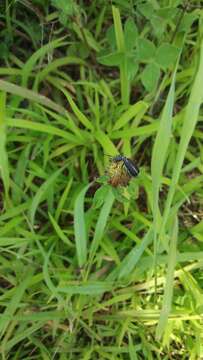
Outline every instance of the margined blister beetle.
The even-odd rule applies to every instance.
[[[132,160],[126,157],[121,155],[116,155],[118,156],[113,157],[112,161],[117,162],[123,161],[123,163],[127,171],[130,176],[135,177],[139,174],[139,170],[137,166],[132,162]]]
[[[117,156],[111,158],[111,162],[108,171],[109,179],[109,183],[113,186],[115,187],[120,186],[127,186],[129,182],[132,177],[136,177],[139,173],[139,169],[138,168],[130,159],[126,157],[121,155],[117,155]]]

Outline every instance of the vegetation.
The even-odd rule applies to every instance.
[[[203,279],[202,275],[203,259],[203,122],[202,104],[203,54],[203,14],[200,1],[166,0],[116,0],[112,1],[92,0],[6,0],[1,2],[0,29],[0,210],[0,304],[1,308],[0,327],[0,351],[2,359],[80,359],[84,360],[185,359],[203,359]],[[129,186],[113,188],[108,182],[109,157],[120,154],[131,158],[140,169],[139,176],[131,180]]]

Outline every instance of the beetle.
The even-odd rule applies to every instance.
[[[109,181],[110,184],[115,187],[120,186],[127,186],[131,178],[131,177],[135,177],[139,174],[139,170],[135,164],[130,159],[126,157],[121,155],[116,155],[118,156],[111,157],[111,161],[110,165],[108,169]]]
[[[113,163],[114,162],[118,162],[123,161],[123,163],[127,171],[130,176],[135,177],[139,174],[139,170],[137,166],[132,162],[132,160],[126,157],[121,155],[118,155],[112,158]]]

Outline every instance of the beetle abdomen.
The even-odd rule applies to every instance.
[[[124,157],[123,161],[127,170],[129,174],[130,175],[134,177],[135,177],[139,174],[139,170],[137,166],[129,159],[125,157]]]

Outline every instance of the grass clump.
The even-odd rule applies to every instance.
[[[202,120],[203,36],[201,2],[165,1],[90,1],[5,1],[1,6],[0,31],[0,190],[0,245],[1,249],[0,262],[1,271],[0,282],[0,352],[3,359],[201,359],[203,355],[203,333],[202,328],[203,306],[202,293],[203,241],[203,174]],[[131,158],[140,168],[139,176],[130,180],[128,187],[112,188],[105,174],[111,157],[119,154]]]

